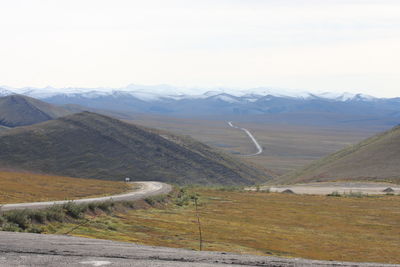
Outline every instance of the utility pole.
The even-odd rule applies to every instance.
[[[195,208],[197,220],[199,233],[199,250],[202,251],[203,243],[202,235],[202,231],[200,219],[198,211],[198,199],[197,195],[194,195],[193,198],[195,204]]]

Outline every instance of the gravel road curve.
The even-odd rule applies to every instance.
[[[140,185],[140,188],[130,192],[122,194],[104,197],[81,199],[71,201],[77,203],[82,203],[101,202],[109,200],[117,201],[134,200],[142,199],[147,197],[161,194],[165,194],[169,193],[173,188],[169,185],[164,183],[158,182],[135,182],[131,184]],[[4,211],[22,209],[41,209],[50,207],[56,204],[57,205],[64,204],[72,200],[66,200],[62,201],[36,202],[29,203],[7,204],[0,206],[0,211]]]
[[[257,152],[253,154],[247,155],[244,156],[255,156],[261,154],[263,152],[263,148],[262,147],[251,133],[250,131],[244,128],[241,128],[234,125],[233,124],[232,122],[228,122],[228,125],[233,128],[242,130],[243,131],[247,134],[254,144],[256,146]]]

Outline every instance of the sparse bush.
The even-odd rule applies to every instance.
[[[221,187],[217,187],[217,190],[221,191],[236,192],[243,192],[244,190],[245,189],[241,186],[219,186]]]
[[[89,203],[87,206],[90,211],[94,212],[96,210],[97,206],[96,204],[92,202],[93,203]]]
[[[333,191],[333,192],[327,195],[328,196],[337,197],[341,197],[342,195],[337,191]]]
[[[269,193],[271,192],[271,189],[268,187],[269,188],[262,189],[261,193],[262,192]]]
[[[129,208],[134,209],[136,207],[134,202],[132,201],[125,201],[121,202],[122,205]]]
[[[83,219],[86,212],[90,211],[101,210],[107,213],[111,213],[116,205],[116,203],[112,201],[108,201],[85,204],[79,204],[71,201],[61,205],[53,205],[52,207],[40,210],[17,210],[4,212],[4,214],[0,216],[0,230],[7,231],[21,232],[22,231],[34,233],[42,233],[44,230],[43,224],[50,222],[62,222],[71,221],[71,219]],[[145,201],[151,205],[158,203],[165,203],[173,195],[161,195],[157,196],[153,196],[145,199]],[[131,208],[135,208],[135,203],[132,201],[126,201],[118,204],[119,207],[123,206]],[[181,197],[183,196],[186,202],[190,200],[190,195],[183,190],[180,193]],[[103,225],[103,229],[116,230],[116,226]]]
[[[165,203],[167,199],[167,196],[169,195],[155,195],[157,196],[153,196],[145,198],[144,201],[150,205],[153,206],[158,203]]]
[[[87,206],[85,205],[81,205],[71,202],[67,202],[69,203],[64,204],[63,207],[66,211],[67,215],[68,215],[73,218],[78,219],[82,218],[83,214],[87,209]]]
[[[346,196],[351,197],[361,198],[362,197],[369,196],[361,192],[354,192],[350,191],[350,193],[346,194]]]
[[[115,205],[116,204],[112,201],[106,201],[104,202],[96,203],[97,207],[98,208],[103,211],[107,213],[109,213],[113,210],[112,209]]]
[[[64,221],[65,217],[65,213],[62,207],[63,206],[59,206],[55,205],[45,210],[46,217],[48,221],[56,221],[60,222]]]
[[[30,219],[31,217],[31,221],[43,224],[44,223],[45,223],[47,219],[47,215],[46,211],[40,210],[34,210],[36,211],[31,211],[29,214]]]
[[[117,227],[116,227],[112,225],[108,225],[107,228],[107,230],[116,231],[117,231]]]
[[[144,199],[146,203],[147,203],[152,206],[157,202],[151,197],[148,197]]]
[[[37,233],[39,234],[44,232],[44,231],[43,227],[38,225],[32,224],[26,231],[30,233]]]
[[[190,204],[191,198],[190,194],[188,193],[186,189],[182,188],[181,188],[177,195],[175,200],[175,204],[179,206],[185,206]]]
[[[20,228],[24,230],[28,228],[30,226],[31,222],[31,221],[28,210],[17,210],[13,211],[10,211],[4,214],[5,219],[10,223],[13,224],[17,225]]]
[[[22,231],[20,227],[17,224],[13,223],[4,223],[2,227],[0,228],[2,231],[15,232],[20,232]]]

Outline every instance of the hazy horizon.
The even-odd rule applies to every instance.
[[[351,96],[362,95],[366,97],[371,97],[382,98],[378,95],[367,94],[360,92],[336,91],[308,90],[301,89],[270,87],[266,86],[250,88],[228,87],[181,87],[168,84],[159,84],[147,85],[131,83],[125,86],[119,87],[55,87],[51,86],[41,87],[34,87],[30,86],[24,87],[12,87],[5,85],[0,85],[0,89],[2,88],[18,94],[33,94],[33,96],[40,96],[53,95],[59,93],[77,93],[100,92],[107,92],[111,93],[114,91],[139,92],[143,92],[156,95],[177,95],[181,94],[190,96],[194,96],[209,93],[226,93],[236,96],[240,96],[251,93],[263,95],[269,94],[276,95],[300,97],[306,97],[310,94],[320,95],[324,95],[329,98],[339,97],[343,96],[346,98]]]
[[[48,1],[44,0],[18,0],[0,2],[0,32],[2,39],[0,46],[0,55],[2,59],[0,83],[15,88],[52,86],[58,88],[72,87],[89,88],[103,87],[120,88],[132,83],[148,85],[157,84],[168,84],[183,88],[224,88],[243,89],[259,87],[286,88],[293,91],[362,93],[379,97],[399,97],[400,71],[400,53],[396,52],[400,44],[400,2],[387,0],[348,0],[319,1],[313,0],[290,1],[230,0],[205,1],[177,0],[166,1],[90,0],[83,1],[71,0]]]

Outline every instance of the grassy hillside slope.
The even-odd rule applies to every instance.
[[[134,180],[153,180],[184,184],[253,184],[267,181],[268,177],[261,171],[253,167],[240,162],[226,155],[188,137],[181,137],[159,132],[130,124],[108,117],[94,113],[85,112],[30,126],[11,129],[0,133],[0,166],[39,171],[68,176],[114,180],[121,180],[125,177],[130,177]]]
[[[27,173],[4,171],[0,171],[0,204],[13,203],[60,200],[84,198],[88,197],[118,194],[129,190],[131,188],[125,183],[121,182],[94,180],[96,179],[84,179],[58,176],[54,176],[39,174]]]
[[[1,97],[0,100],[0,125],[10,127],[14,127],[18,126],[29,125],[53,119],[58,117],[67,115],[72,113],[67,110],[44,102],[36,99],[25,96],[19,95],[9,95],[11,96]]]
[[[279,182],[284,183],[292,183],[318,181],[347,180],[356,180],[385,181],[389,182],[400,183],[400,125],[386,132],[379,134],[357,144],[346,148],[315,162],[308,166],[298,171],[279,178]]]

